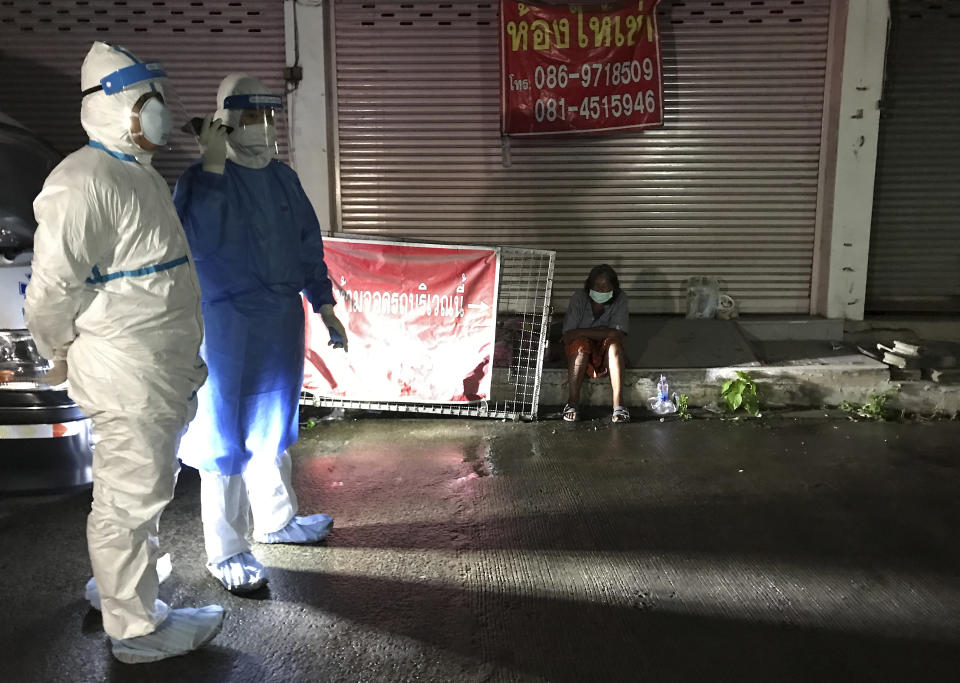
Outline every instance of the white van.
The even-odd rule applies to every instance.
[[[39,354],[24,322],[23,311],[26,288],[30,280],[33,234],[36,228],[32,211],[32,200],[39,192],[46,176],[62,157],[34,134],[0,115],[0,493],[46,491],[89,485],[92,481],[92,443],[89,423],[64,391],[52,388],[45,383],[44,376],[51,366]]]

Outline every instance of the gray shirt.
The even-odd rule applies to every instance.
[[[571,296],[563,322],[563,332],[565,333],[571,330],[595,327],[607,327],[619,330],[624,334],[628,334],[629,314],[628,297],[623,291],[612,301],[604,305],[604,311],[595,319],[590,297],[580,288]]]

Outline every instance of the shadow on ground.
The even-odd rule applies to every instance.
[[[960,515],[957,424],[910,425],[827,422],[734,424],[717,421],[600,425],[479,423],[460,420],[365,420],[325,425],[310,433],[297,448],[295,471],[302,511],[334,513],[338,524],[325,547],[254,546],[272,573],[270,589],[253,600],[226,594],[205,572],[199,521],[199,483],[195,472],[186,468],[162,524],[164,547],[174,555],[174,574],[160,593],[172,605],[222,604],[229,610],[224,630],[211,647],[188,657],[133,668],[112,661],[98,615],[81,599],[89,573],[83,532],[90,492],[0,499],[0,567],[5,614],[0,635],[8,653],[0,679],[14,681],[635,681],[951,681],[960,665],[960,551],[954,541]]]

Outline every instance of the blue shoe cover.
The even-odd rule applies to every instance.
[[[171,609],[166,617],[152,634],[126,639],[111,639],[113,656],[121,662],[129,664],[152,662],[189,653],[207,644],[220,632],[224,618],[224,609],[216,604],[196,609],[192,608]]]
[[[266,568],[249,552],[243,552],[235,555],[219,563],[207,563],[207,569],[228,591],[238,594],[248,593],[262,588],[268,581],[268,574]]]
[[[307,516],[296,516],[281,530],[269,533],[254,533],[254,539],[261,543],[273,543],[304,544],[317,543],[325,539],[333,527],[333,518],[329,515],[321,513]]]

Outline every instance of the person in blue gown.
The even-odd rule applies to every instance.
[[[274,113],[283,103],[256,78],[234,73],[224,79],[217,93],[218,113],[205,119],[198,136],[204,157],[180,176],[173,199],[191,247],[201,287],[204,336],[201,353],[209,369],[209,379],[198,395],[199,411],[180,447],[181,461],[199,470],[201,477],[201,512],[209,571],[232,593],[256,591],[268,581],[267,571],[253,555],[248,537],[251,512],[254,539],[262,543],[316,543],[326,538],[334,520],[325,513],[299,517],[297,499],[291,481],[291,459],[287,449],[298,439],[299,401],[304,365],[304,320],[301,291],[328,327],[333,346],[347,350],[346,332],[334,313],[332,286],[327,273],[319,222],[294,170],[274,158],[277,150]]]

